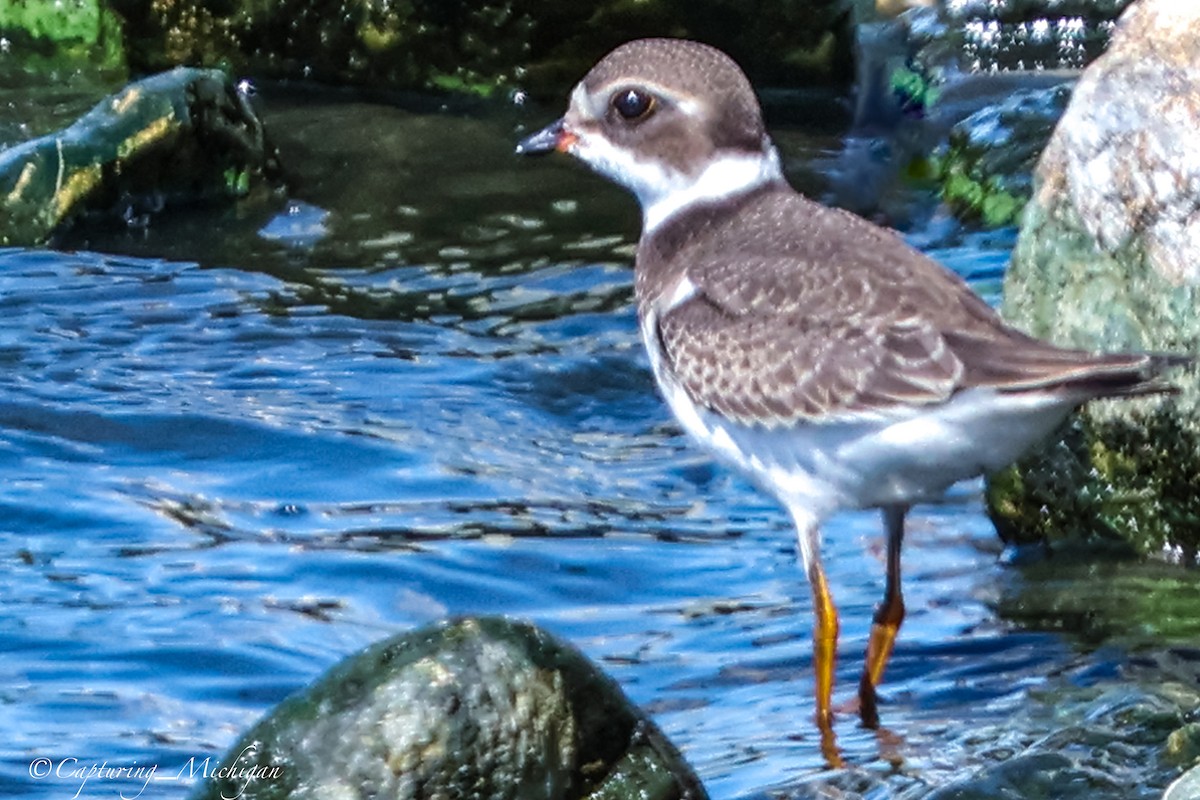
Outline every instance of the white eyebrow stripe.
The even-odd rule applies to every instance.
[[[691,98],[675,98],[670,98],[672,103],[681,111],[688,116],[696,117],[700,116],[705,109],[703,104]]]
[[[589,116],[596,116],[596,110],[592,104],[592,99],[584,86],[583,82],[579,82],[574,88],[571,93],[569,100],[569,108],[574,108],[586,111]]]
[[[759,187],[784,180],[778,153],[768,137],[764,135],[760,150],[751,152],[731,150],[722,151],[698,174],[678,170],[666,162],[639,158],[637,153],[615,145],[596,125],[607,111],[607,105],[597,109],[595,103],[606,104],[608,93],[633,84],[614,81],[590,93],[582,81],[572,89],[569,109],[565,118],[575,137],[568,151],[592,167],[597,172],[636,194],[643,211],[643,235],[650,234],[664,222],[686,208],[698,204],[706,204],[743,194]],[[685,114],[704,114],[703,102],[694,98],[676,95],[654,83],[642,82],[638,85],[660,94]]]

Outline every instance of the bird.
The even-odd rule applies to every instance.
[[[877,691],[905,613],[900,577],[906,514],[914,504],[937,501],[954,483],[1000,469],[1055,432],[1076,408],[1095,398],[1169,393],[1174,389],[1161,373],[1192,360],[1179,354],[1099,353],[1059,347],[1014,329],[960,277],[905,242],[900,235],[853,214],[809,200],[788,185],[749,78],[731,57],[706,43],[657,37],[626,42],[598,61],[571,92],[565,115],[516,144],[520,156],[564,152],[632,193],[641,205],[642,225],[633,268],[640,331],[657,385],[680,426],[713,455],[742,473],[781,504],[796,529],[799,557],[813,597],[813,665],[817,724],[827,760],[840,764],[833,731],[832,693],[839,620],[820,554],[821,525],[837,512],[880,508],[887,542],[884,596],[873,617],[858,693],[860,719],[867,728],[878,728]]]

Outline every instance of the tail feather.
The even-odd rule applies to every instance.
[[[951,346],[967,369],[967,382],[972,385],[987,386],[1003,391],[1061,390],[1090,397],[1146,395],[1177,392],[1179,388],[1162,378],[1164,373],[1175,368],[1195,366],[1196,356],[1177,353],[1100,353],[1060,347],[1022,335],[1001,339],[968,335],[952,337]]]
[[[1197,360],[1192,356],[1172,353],[1145,353],[1141,362],[1129,370],[1108,375],[1097,375],[1092,379],[1064,384],[1064,388],[1082,390],[1095,397],[1127,397],[1160,394],[1178,394],[1180,387],[1164,378],[1164,373],[1172,369],[1193,366]]]

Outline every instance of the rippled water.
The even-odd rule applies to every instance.
[[[824,771],[811,721],[810,604],[785,518],[769,500],[701,454],[684,438],[657,396],[637,335],[629,265],[638,222],[632,200],[562,160],[519,161],[510,155],[520,120],[293,98],[277,100],[268,119],[296,176],[291,194],[329,212],[300,211],[300,236],[258,235],[273,211],[200,208],[165,216],[146,229],[75,230],[52,250],[0,250],[0,627],[0,794],[55,799],[74,796],[79,779],[31,776],[33,761],[158,765],[160,779],[142,797],[181,797],[189,785],[175,778],[192,757],[218,756],[266,709],[370,641],[450,614],[502,613],[536,620],[601,662],[684,750],[715,798],[810,795],[828,784],[847,797],[920,796],[1043,736],[1055,722],[1026,714],[1002,743],[994,736],[1053,686],[1088,687],[1122,673],[1126,652],[1001,619],[995,608],[1021,594],[1028,578],[997,561],[999,547],[972,484],[947,505],[914,513],[905,552],[908,617],[883,691],[884,740],[844,716],[837,728],[852,769],[834,777]],[[839,701],[851,697],[884,571],[880,523],[873,512],[842,515],[826,529],[825,558],[843,619]],[[994,294],[1012,235],[944,236],[926,218],[912,238]],[[826,133],[784,131],[778,136],[798,183],[820,193],[833,182],[827,168],[840,141]],[[96,779],[79,797],[136,795],[142,781]]]

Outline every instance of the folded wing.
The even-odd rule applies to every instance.
[[[1003,392],[1050,391],[1080,402],[1092,397],[1169,391],[1155,376],[1167,367],[1188,359],[1134,353],[1098,354],[1056,347],[1012,329],[961,280],[890,233],[863,223],[862,238],[842,254],[828,245],[821,228],[842,215],[811,203],[804,218],[770,221],[775,229],[785,221],[795,233],[782,248],[779,237],[764,237],[751,214],[724,253],[700,247],[686,274],[696,290],[684,301],[664,311],[656,320],[661,350],[677,379],[695,402],[736,420],[772,426],[850,415],[895,413],[898,408],[943,403],[959,391],[985,387]],[[763,241],[773,242],[770,251],[758,247]]]

